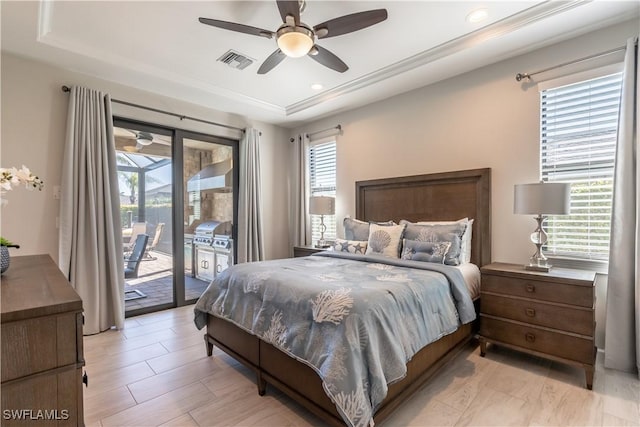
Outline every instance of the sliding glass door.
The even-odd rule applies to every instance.
[[[183,233],[185,261],[184,269],[185,297],[187,301],[197,299],[215,276],[232,263],[237,212],[237,166],[237,144],[217,138],[180,131],[179,136],[182,142],[182,174],[183,190],[182,194],[184,233]]]
[[[125,267],[125,304],[127,316],[193,303],[217,273],[233,262],[234,256],[232,244],[235,236],[237,212],[237,187],[238,141],[116,118],[114,122],[114,130],[120,192],[120,217],[124,245]],[[225,248],[221,241],[230,245]]]

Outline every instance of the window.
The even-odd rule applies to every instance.
[[[608,260],[615,152],[622,77],[621,72],[541,91],[541,177],[544,182],[571,182],[571,214],[566,216],[552,216],[547,219],[545,228],[550,236],[544,248],[546,255],[595,260]]]
[[[310,196],[336,196],[336,140],[324,142],[316,143],[312,142],[309,148],[309,172]],[[325,215],[323,220],[326,228],[324,235],[325,240],[335,240],[336,236],[336,222],[335,215]],[[321,217],[317,215],[311,215],[311,229],[312,241],[314,244],[320,239],[322,230],[321,225]]]

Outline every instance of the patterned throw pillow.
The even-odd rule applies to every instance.
[[[443,264],[446,255],[451,245],[451,242],[424,242],[413,240],[403,239],[402,259],[429,262]]]
[[[402,240],[406,225],[381,225],[374,223],[370,224],[368,243],[366,254],[377,254],[399,259],[399,256]]]
[[[367,247],[367,241],[360,241],[348,240],[337,238],[334,244],[331,248],[335,251],[352,253],[364,255],[366,251]]]
[[[449,249],[445,256],[444,264],[457,266],[461,264],[461,256],[462,236],[467,227],[466,223],[434,224],[415,224],[402,220],[401,224],[406,225],[405,239],[426,242],[450,242],[451,244]]]
[[[420,221],[416,223],[419,225],[436,225],[441,224],[446,225],[459,223],[466,224],[466,228],[462,236],[461,249],[460,264],[471,262],[471,253],[472,227],[475,219],[464,218],[457,221]]]
[[[363,241],[367,241],[369,237],[369,222],[362,221],[357,219],[347,217],[343,219],[344,234],[345,240]],[[381,225],[395,225],[394,221],[389,221],[385,222],[373,222]]]

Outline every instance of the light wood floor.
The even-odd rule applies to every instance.
[[[263,397],[259,396],[251,373],[216,348],[212,358],[206,357],[203,332],[196,329],[193,323],[193,305],[127,319],[124,331],[111,331],[84,338],[89,384],[84,393],[86,425],[91,426],[296,426],[321,425],[316,418],[270,386]],[[573,425],[640,426],[640,381],[632,375],[604,369],[599,356],[593,391],[584,389],[584,375],[583,370],[493,346],[489,347],[486,358],[480,358],[477,343],[472,343],[466,348],[386,422],[383,426],[478,426],[499,425],[522,426],[568,426]]]

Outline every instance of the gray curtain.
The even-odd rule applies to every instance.
[[[292,202],[291,211],[291,228],[290,232],[292,245],[302,246],[311,244],[310,225],[307,203],[308,205],[309,188],[307,171],[309,138],[307,134],[301,134],[293,138],[293,167],[291,191],[291,198]]]
[[[240,143],[239,195],[238,216],[239,221],[237,251],[238,255],[238,262],[247,262],[264,260],[263,247],[262,214],[260,178],[260,164],[259,147],[260,133],[255,129],[245,129],[244,135]]]
[[[640,209],[640,175],[638,169],[638,134],[640,130],[638,121],[640,85],[639,87],[640,74],[638,66],[638,37],[628,40],[626,49],[616,156],[610,248],[606,310],[605,353],[604,365],[608,368],[632,372],[640,370],[640,284],[638,268],[640,264],[640,225],[639,221]]]
[[[59,266],[82,299],[85,317],[84,335],[95,334],[115,326],[121,329],[124,325],[124,273],[118,183],[110,95],[86,88],[72,87],[69,100],[66,138],[61,187],[59,242]]]

